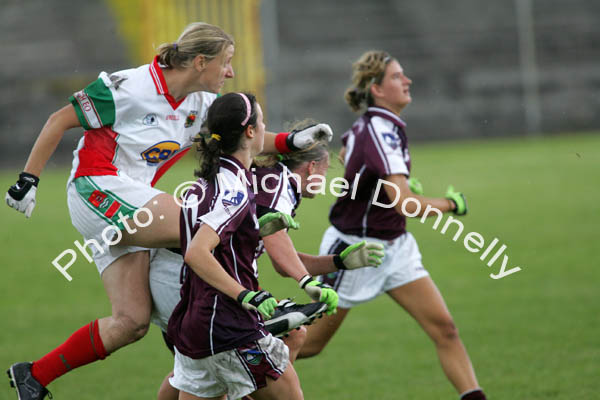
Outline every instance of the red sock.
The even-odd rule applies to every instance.
[[[68,371],[106,357],[107,355],[99,334],[98,321],[96,320],[74,332],[64,343],[40,359],[34,362],[32,368],[32,375],[39,383],[45,386]]]

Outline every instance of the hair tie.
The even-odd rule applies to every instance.
[[[280,162],[284,160],[284,156],[283,155],[278,153],[276,156],[277,158]]]
[[[178,49],[178,45],[177,43],[173,43],[172,46],[173,50],[177,51]]]
[[[211,138],[217,141],[220,141],[221,140],[221,136],[215,133],[212,133],[211,136]]]
[[[242,121],[241,125],[244,126],[248,121],[251,115],[251,107],[250,102],[246,95],[242,93],[238,93],[243,99],[245,103],[246,107],[246,116],[244,120]]]

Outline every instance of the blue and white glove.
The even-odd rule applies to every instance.
[[[34,175],[25,172],[21,172],[18,181],[13,185],[9,189],[5,196],[6,204],[20,212],[24,213],[28,219],[31,215],[36,203],[35,199],[39,178]]]
[[[305,149],[309,147],[316,142],[322,140],[332,141],[333,133],[329,125],[324,123],[320,123],[315,125],[312,125],[300,130],[294,130],[286,137],[286,145],[290,150],[295,151]]]

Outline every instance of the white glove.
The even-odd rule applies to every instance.
[[[299,229],[299,225],[290,215],[280,212],[269,212],[264,215],[258,219],[259,225],[259,235],[262,237],[268,236],[277,232],[284,229]]]
[[[376,267],[380,265],[385,254],[384,251],[384,246],[378,243],[377,243],[363,241],[349,246],[338,255],[334,256],[334,262],[339,269],[346,269],[350,270],[370,266]]]
[[[329,125],[324,123],[319,124],[310,126],[301,130],[294,130],[286,137],[286,144],[290,150],[295,151],[305,149],[309,147],[317,141],[322,140],[332,141],[333,133]]]
[[[39,178],[34,175],[24,172],[19,175],[19,180],[13,185],[9,189],[5,196],[6,204],[20,212],[24,213],[28,219],[31,215],[36,203],[35,199]]]

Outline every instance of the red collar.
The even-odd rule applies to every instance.
[[[185,97],[179,101],[175,101],[173,97],[169,92],[162,70],[158,62],[158,56],[156,56],[149,68],[151,76],[155,85],[158,94],[164,95],[167,100],[175,111],[181,103],[185,100]]]

